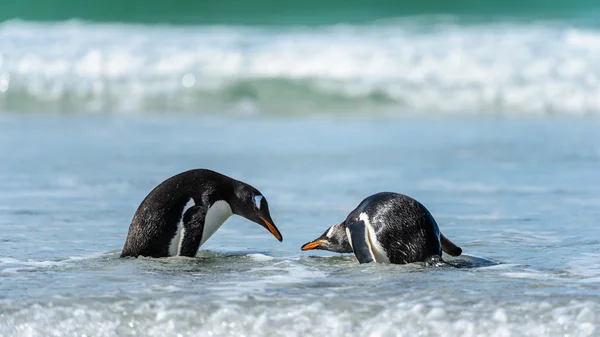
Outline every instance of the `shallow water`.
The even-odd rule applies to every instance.
[[[553,118],[532,120],[481,118],[366,119],[234,117],[168,116],[50,116],[0,115],[0,336],[104,336],[127,335],[160,336],[260,336],[264,335],[405,336],[592,336],[600,333],[600,233],[595,226],[600,216],[600,145],[599,121]],[[118,259],[130,221],[141,200],[154,186],[173,174],[195,167],[209,167],[254,185],[267,196],[275,223],[285,238],[280,244],[264,228],[234,216],[205,244],[199,258]],[[346,216],[365,196],[383,190],[409,194],[428,206],[443,233],[462,247],[465,255],[458,259],[444,258],[465,268],[427,268],[417,265],[358,265],[352,255],[300,251],[300,246]]]

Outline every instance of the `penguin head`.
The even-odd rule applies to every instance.
[[[329,228],[318,238],[314,240],[303,245],[301,249],[305,251],[314,249],[330,251],[340,253],[352,253],[353,251],[346,234],[346,226],[345,221],[338,224],[334,225]]]
[[[280,241],[282,241],[282,235],[276,226],[275,226],[270,214],[267,200],[258,190],[251,186],[243,183],[240,183],[235,190],[235,196],[232,202],[232,212],[258,224],[265,228]]]

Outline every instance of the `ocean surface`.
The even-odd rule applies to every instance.
[[[356,1],[176,1],[89,1],[44,1],[0,3],[0,337],[35,336],[600,336],[600,93],[600,4],[596,1],[376,1],[369,4]],[[209,168],[251,184],[264,193],[284,242],[279,242],[264,228],[235,215],[205,244],[197,258],[119,259],[132,216],[143,198],[164,179],[191,168]],[[422,202],[437,220],[442,233],[464,249],[461,258],[443,257],[460,268],[426,268],[420,265],[359,265],[353,256],[318,251],[302,252],[300,247],[340,221],[368,195],[383,191],[402,192]]]
[[[301,336],[325,333],[334,336],[596,336],[600,331],[600,232],[596,226],[600,215],[600,121],[555,118],[527,120],[485,118],[325,119],[249,117],[220,118],[192,115],[132,116],[9,116],[0,117],[0,238],[0,336],[104,336],[127,335],[162,336]],[[265,229],[234,215],[203,247],[200,258],[118,259],[132,216],[140,202],[153,187],[173,174],[195,167],[208,167],[254,185],[269,199],[272,217],[285,238],[281,244]],[[319,236],[330,225],[342,220],[364,197],[383,190],[409,194],[429,207],[444,234],[463,248],[464,256],[450,260],[466,268],[426,268],[416,265],[359,265],[352,255],[299,251],[302,244]]]

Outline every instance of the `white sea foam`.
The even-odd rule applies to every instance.
[[[246,255],[255,261],[263,262],[261,261],[269,261],[274,259],[273,257],[266,255],[257,253],[255,254],[247,254],[249,255]]]
[[[573,274],[585,278],[581,282],[590,283],[600,283],[600,264],[598,264],[600,257],[600,253],[580,253],[570,258],[568,264],[568,271]]]
[[[544,273],[536,271],[526,271],[522,272],[511,272],[505,273],[502,275],[512,278],[526,279],[541,280],[547,280],[551,279],[556,278],[556,276],[548,273]]]
[[[274,306],[269,302],[258,301],[248,305],[235,303],[210,305],[200,301],[192,305],[177,299],[158,299],[147,302],[121,301],[109,304],[93,301],[71,305],[34,305],[2,315],[0,322],[0,335],[39,336],[105,336],[124,335],[165,336],[259,336],[271,335],[284,336],[302,336],[318,334],[326,331],[328,335],[337,336],[525,336],[553,335],[592,336],[597,332],[600,316],[595,314],[600,308],[597,303],[574,300],[563,304],[523,301],[517,306],[487,301],[472,303],[471,307],[453,312],[443,300],[438,303],[362,304],[363,310],[355,310],[352,314],[345,308],[334,308],[321,300],[310,303],[287,303]],[[10,302],[4,302],[4,306],[12,306]]]
[[[414,21],[366,26],[341,26],[310,28],[261,29],[257,28],[129,26],[72,22],[57,24],[25,23],[11,20],[0,25],[0,111],[128,111],[135,112],[174,110],[193,111],[232,110],[241,111],[306,111],[308,107],[321,107],[320,111],[335,107],[347,110],[450,113],[587,114],[600,114],[600,54],[598,30],[531,23],[462,25],[456,24],[424,25]]]
[[[77,261],[85,260],[97,258],[109,255],[112,253],[97,252],[99,253],[94,253],[72,256],[68,258],[60,260],[35,260],[33,259],[21,260],[13,258],[0,258],[0,267],[7,267],[9,268],[1,269],[0,271],[4,273],[17,273],[23,270],[33,270],[41,268],[49,268],[67,265]]]

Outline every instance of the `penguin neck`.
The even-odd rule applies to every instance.
[[[230,182],[224,181],[216,185],[210,190],[203,193],[197,196],[198,198],[197,200],[195,196],[194,199],[199,201],[203,201],[207,207],[207,211],[212,208],[216,206],[217,208],[221,207],[225,202],[235,215],[236,204],[235,181]]]
[[[239,209],[243,209],[242,205],[242,201],[237,192],[243,189],[242,183],[236,180],[232,180],[230,187],[227,192],[220,196],[220,199],[216,200],[215,202],[219,200],[227,202],[231,210],[232,214],[244,216],[238,212]]]

